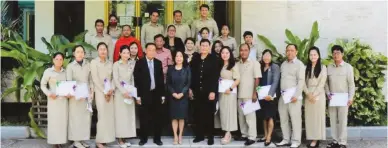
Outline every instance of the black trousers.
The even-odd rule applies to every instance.
[[[149,95],[147,97],[149,98],[143,98],[146,99],[150,99],[153,101],[141,105],[139,108],[140,128],[140,140],[147,141],[149,135],[153,134],[154,138],[153,136],[154,141],[158,141],[161,140],[161,132],[163,124],[162,120],[163,114],[162,109],[163,111],[162,106],[160,98],[156,98],[155,92],[151,91]]]
[[[215,105],[215,101],[210,101],[208,98],[208,94],[201,94],[196,97],[195,96],[194,111],[194,121],[196,125],[196,127],[194,130],[195,136],[199,138],[204,138],[205,135],[209,138],[213,138],[214,130],[214,121]]]

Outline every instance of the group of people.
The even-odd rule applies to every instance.
[[[264,119],[264,137],[258,139],[258,142],[264,142],[266,147],[271,144],[275,116],[279,111],[283,140],[275,145],[284,146],[299,147],[301,143],[302,127],[302,104],[305,106],[305,123],[307,140],[312,140],[308,147],[319,147],[319,140],[326,140],[325,121],[326,99],[331,99],[332,93],[349,93],[348,106],[338,107],[328,107],[333,140],[327,147],[346,147],[347,137],[346,133],[348,108],[352,103],[355,89],[352,66],[342,60],[343,48],[337,45],[332,47],[334,63],[327,67],[321,64],[320,50],[314,46],[308,51],[309,59],[306,66],[297,58],[298,46],[290,43],[286,48],[287,59],[280,66],[273,62],[271,50],[260,50],[253,44],[253,33],[247,30],[243,35],[245,43],[237,45],[235,38],[229,36],[229,26],[223,25],[219,37],[217,25],[213,19],[207,17],[209,7],[205,4],[200,6],[201,19],[194,22],[191,27],[181,23],[183,13],[178,10],[174,12],[175,23],[168,26],[166,33],[161,25],[157,23],[159,12],[151,12],[151,22],[142,26],[141,41],[131,36],[131,26],[127,25],[117,26],[117,18],[112,14],[106,31],[104,31],[104,20],[95,20],[96,34],[87,35],[84,40],[97,47],[96,51],[87,51],[80,44],[73,48],[74,60],[63,68],[64,56],[61,52],[53,54],[53,66],[45,71],[41,81],[41,88],[48,98],[48,143],[59,147],[69,140],[74,141],[73,146],[79,148],[90,147],[84,141],[90,139],[91,112],[85,108],[91,102],[95,102],[98,114],[96,145],[100,148],[117,139],[121,148],[131,146],[127,138],[136,137],[136,113],[140,122],[139,145],[147,144],[148,136],[153,135],[153,142],[158,145],[163,145],[161,137],[163,114],[167,105],[174,137],[174,144],[182,144],[185,121],[190,117],[188,108],[193,107],[194,133],[194,143],[200,142],[207,138],[207,145],[214,145],[215,119],[220,118],[220,127],[225,133],[221,140],[221,144],[228,144],[232,139],[232,132],[240,128],[241,136],[235,140],[244,140],[246,145],[254,144],[257,139],[257,115]],[[73,95],[57,96],[55,92],[59,81],[75,81],[79,84],[87,84],[89,91],[89,98],[75,99]],[[261,107],[260,111],[244,114],[240,105],[248,101],[259,102]],[[281,93],[289,88],[297,88],[290,103],[284,103]],[[263,100],[258,100],[257,87],[270,85],[270,90]],[[219,90],[219,80],[232,80],[233,84],[223,92]],[[132,96],[134,89],[127,89],[127,85],[135,86],[137,94],[136,98]],[[105,85],[108,81],[112,85],[107,91]],[[292,128],[292,138],[291,135],[290,120]],[[232,92],[237,88],[237,93]]]

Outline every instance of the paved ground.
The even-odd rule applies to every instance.
[[[44,139],[20,139],[18,140],[1,140],[1,148],[50,148],[50,144],[49,146]],[[202,148],[209,147],[206,143],[206,141],[199,143],[194,144],[191,137],[185,137],[184,141],[182,145],[172,145],[172,138],[163,138],[164,145],[161,147],[156,145],[152,143],[152,139],[148,140],[148,143],[144,147],[149,147],[168,148],[175,147],[186,148],[193,147],[198,148]],[[387,139],[370,139],[368,140],[349,140],[348,148],[387,148]],[[215,139],[215,145],[210,147],[219,147],[236,148],[244,147],[242,142],[238,141],[234,141],[227,145],[220,145],[220,139]],[[131,139],[132,147],[141,147],[137,145],[139,139]],[[256,143],[248,147],[256,148],[260,147],[264,147],[264,143]],[[117,142],[116,144],[115,142],[108,145],[108,147],[113,148],[118,148]],[[86,141],[94,148],[95,148],[94,140],[89,140],[91,141]],[[320,147],[326,147],[327,141],[321,143]],[[306,146],[302,144],[301,148],[305,148]],[[273,144],[269,147],[276,147]],[[70,147],[70,143],[68,146]]]

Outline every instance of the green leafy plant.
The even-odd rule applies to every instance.
[[[349,42],[343,39],[339,39],[334,43],[330,44],[328,53],[331,53],[330,49],[334,44],[342,46],[344,49],[344,61],[345,61],[353,66],[356,89],[354,99],[353,105],[349,109],[349,125],[377,125],[386,124],[385,118],[387,111],[387,105],[382,90],[384,86],[385,78],[385,74],[382,72],[386,70],[387,62],[387,57],[380,53],[374,52],[370,46],[362,43],[358,40],[353,40]],[[329,55],[328,60],[333,61],[331,55]]]
[[[69,63],[72,58],[72,48],[76,45],[83,45],[86,50],[95,50],[95,48],[89,44],[83,41],[85,35],[87,31],[81,33],[75,37],[73,42],[71,42],[62,35],[53,35],[51,39],[49,44],[44,37],[42,40],[46,45],[48,50],[48,54],[43,53],[33,48],[28,46],[26,43],[17,32],[11,31],[9,39],[1,42],[1,58],[10,58],[15,59],[18,63],[18,67],[13,69],[15,77],[13,80],[12,86],[8,88],[1,94],[1,98],[3,98],[14,92],[20,92],[20,90],[25,90],[24,99],[27,103],[30,99],[34,105],[37,101],[46,99],[46,97],[43,93],[40,88],[40,81],[43,75],[45,69],[52,65],[52,60],[51,56],[56,52],[60,52],[65,54],[64,67]],[[31,127],[33,127],[37,134],[39,136],[43,138],[42,133],[37,126],[34,119],[30,114],[34,114],[32,109],[29,115],[31,119]]]
[[[308,38],[304,38],[303,40],[299,37],[295,35],[288,29],[285,30],[285,34],[288,40],[284,42],[287,44],[294,44],[298,46],[298,52],[297,56],[302,62],[307,63],[308,57],[308,52],[309,48],[313,47],[315,43],[319,38],[319,32],[318,25],[317,21],[315,21],[311,29],[310,37]],[[287,58],[282,54],[280,54],[276,48],[268,38],[264,36],[259,34],[258,36],[259,40],[263,42],[265,46],[271,50],[274,56],[273,55],[273,60],[277,63],[281,64]]]

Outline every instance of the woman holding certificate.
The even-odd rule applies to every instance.
[[[306,97],[304,100],[305,110],[305,116],[306,138],[308,140],[313,140],[308,147],[319,147],[319,140],[326,140],[326,124],[325,120],[326,120],[325,116],[326,100],[324,88],[326,83],[327,73],[326,65],[325,67],[321,62],[320,52],[318,48],[314,46],[309,49],[309,58],[306,69],[305,73],[306,79],[305,78],[306,84],[304,88],[304,92]]]
[[[187,59],[186,55],[184,55],[183,51],[177,51],[173,56],[174,61],[174,65],[169,67],[167,74],[167,79],[166,84],[167,82],[168,91],[171,96],[169,101],[170,111],[170,116],[172,120],[172,126],[174,134],[174,144],[182,144],[182,138],[184,127],[184,120],[187,119],[188,111],[188,94],[191,82],[191,71],[188,66]],[[178,134],[178,125],[179,127],[179,137]]]
[[[41,82],[41,88],[44,93],[48,98],[47,109],[48,126],[47,127],[47,140],[48,144],[52,144],[57,148],[61,147],[61,144],[67,144],[67,138],[68,116],[68,101],[67,96],[56,96],[56,86],[57,82],[62,81],[66,81],[66,73],[62,66],[63,66],[64,55],[61,53],[55,53],[53,56],[53,66],[45,70]]]
[[[280,69],[278,65],[274,63],[272,63],[272,54],[271,50],[267,49],[263,51],[262,56],[262,60],[260,61],[261,65],[262,77],[259,81],[259,88],[266,87],[270,87],[268,92],[266,93],[268,94],[263,97],[265,98],[260,98],[260,93],[259,95],[261,110],[258,111],[260,117],[264,118],[263,124],[264,126],[264,137],[258,140],[260,141],[257,142],[265,142],[264,145],[267,146],[271,144],[272,133],[274,126],[273,118],[276,116],[276,105],[274,99],[274,97],[278,89],[279,82],[280,78]]]
[[[115,141],[114,108],[113,98],[114,82],[112,85],[112,70],[113,66],[112,62],[108,60],[108,48],[107,44],[101,42],[97,45],[97,49],[99,57],[96,58],[91,61],[91,67],[90,65],[92,78],[94,84],[95,96],[96,105],[98,113],[97,131],[96,138],[96,144],[98,148],[105,148],[105,143],[109,143]]]
[[[93,89],[90,73],[90,65],[88,61],[84,59],[85,55],[85,50],[82,45],[76,45],[73,50],[74,61],[68,64],[66,72],[66,79],[69,81],[76,81],[78,85],[86,85],[89,90],[89,97],[83,98],[77,98],[69,100],[69,114],[68,139],[74,141],[73,146],[79,148],[89,147],[90,146],[83,142],[82,141],[90,139],[91,113],[86,108],[89,102],[91,102],[93,95]]]
[[[232,139],[231,131],[238,131],[237,106],[237,91],[232,91],[236,89],[239,82],[240,76],[238,67],[235,63],[234,56],[229,46],[225,46],[220,50],[221,64],[222,68],[220,74],[220,81],[230,81],[231,85],[225,90],[219,90],[220,117],[221,121],[221,127],[223,131],[227,131],[221,141],[222,144],[226,144],[230,143],[231,137]]]
[[[115,62],[113,66],[113,78],[116,88],[114,98],[115,135],[118,140],[120,147],[123,148],[131,146],[131,142],[130,144],[129,141],[124,141],[123,138],[136,137],[136,127],[135,100],[135,96],[131,96],[131,92],[136,90],[131,89],[130,85],[134,86],[133,72],[136,61],[129,61],[131,55],[130,50],[131,46],[124,45],[120,47],[120,57],[119,61]]]

